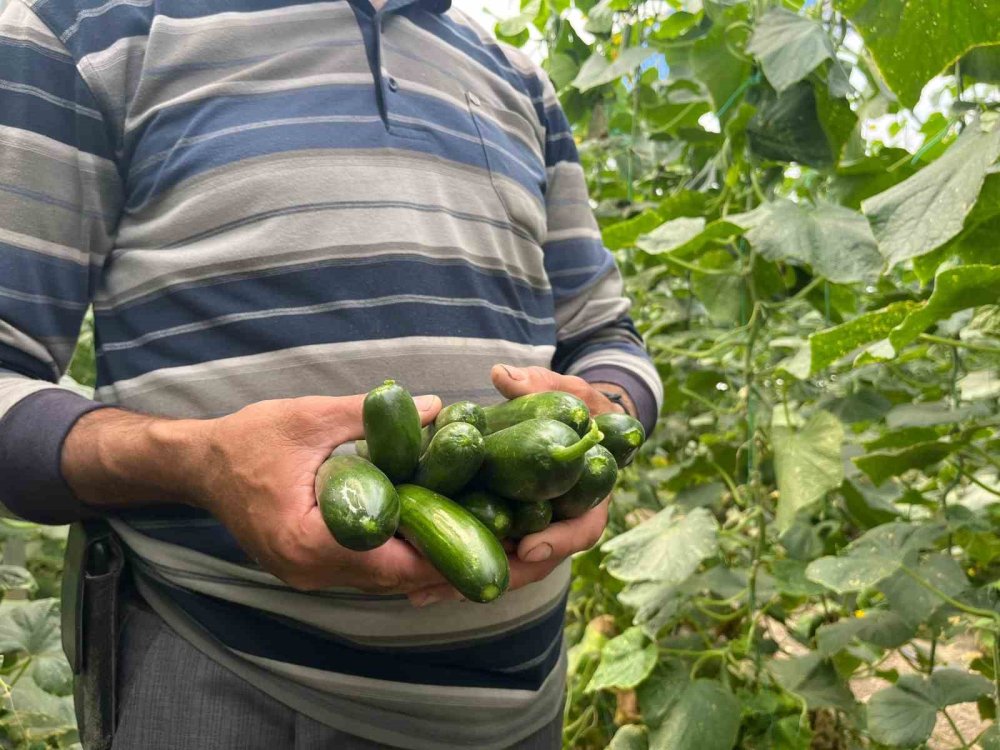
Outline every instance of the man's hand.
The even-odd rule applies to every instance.
[[[579,518],[555,522],[543,531],[525,537],[518,542],[514,555],[509,555],[511,573],[510,590],[541,580],[566,558],[577,552],[588,549],[598,542],[607,522],[609,497]],[[586,403],[592,414],[597,414],[623,410],[588,382],[579,377],[562,375],[541,367],[518,368],[506,365],[495,365],[491,374],[494,385],[500,393],[508,399],[531,393],[554,390],[564,391],[577,396]],[[418,607],[443,600],[460,598],[460,594],[453,588],[445,584],[410,593],[410,600]],[[600,384],[602,388],[621,393],[630,413],[634,413],[634,407],[625,392],[613,384]]]
[[[511,399],[531,393],[547,391],[563,391],[576,396],[585,402],[593,415],[611,412],[626,412],[635,417],[636,411],[629,395],[619,386],[609,383],[591,383],[577,376],[562,375],[546,368],[536,366],[521,368],[499,364],[492,368],[491,376],[494,386],[504,397]],[[626,406],[624,410],[605,396],[601,390],[613,392],[621,396]],[[600,390],[594,386],[600,386]]]
[[[184,502],[209,510],[232,533],[244,551],[268,571],[297,589],[308,590],[345,586],[380,592],[407,592],[443,583],[443,577],[409,544],[395,538],[371,552],[354,552],[338,545],[323,522],[313,489],[317,469],[337,445],[363,436],[361,412],[364,395],[340,398],[310,397],[255,403],[233,414],[213,420],[164,420],[107,408],[84,416],[68,434],[62,457],[63,474],[80,499],[95,506],[122,507],[144,503]],[[415,399],[424,425],[432,420],[442,405],[436,396]]]

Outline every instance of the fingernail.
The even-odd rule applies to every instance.
[[[520,368],[515,367],[507,365],[501,365],[511,379],[516,381],[523,380],[525,376],[524,371]]]
[[[432,593],[430,593],[414,597],[412,601],[414,607],[421,608],[440,601],[440,597]]]
[[[425,395],[414,398],[414,402],[419,411],[423,412],[431,410],[438,401],[438,397],[434,395]]]
[[[547,543],[542,543],[527,552],[522,559],[527,562],[541,562],[550,558],[553,551],[551,546]]]

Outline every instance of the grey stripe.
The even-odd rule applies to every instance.
[[[101,344],[104,352],[123,351],[141,346],[152,341],[193,332],[207,330],[236,322],[302,315],[310,315],[348,309],[363,309],[407,303],[413,303],[457,307],[481,307],[538,325],[543,325],[555,322],[552,317],[541,318],[478,298],[457,298],[412,294],[402,294],[379,297],[337,301],[297,307],[271,308],[264,310],[231,314],[151,332],[127,341]],[[0,287],[0,296],[4,291]]]

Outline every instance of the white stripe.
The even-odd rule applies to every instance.
[[[83,21],[96,18],[113,9],[120,6],[143,7],[148,7],[154,5],[154,0],[107,0],[109,1],[96,8],[81,11],[77,16],[75,22],[65,29],[59,38],[64,44],[77,33]]]
[[[28,85],[0,79],[0,89],[30,95],[69,110],[96,120],[101,121],[103,116],[97,111],[74,102],[54,95],[42,89]]]

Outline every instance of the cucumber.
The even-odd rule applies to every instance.
[[[457,498],[457,502],[461,505],[481,522],[501,541],[509,535],[513,523],[512,510],[509,503],[504,499],[483,491],[472,491]]]
[[[368,449],[367,441],[361,439],[355,441],[355,449],[356,455],[370,462],[370,453]]]
[[[608,449],[600,444],[589,449],[584,458],[584,470],[577,482],[568,492],[551,501],[555,518],[561,520],[579,517],[600,503],[614,488],[617,478],[618,471],[616,459]]]
[[[364,459],[349,454],[330,457],[320,466],[315,479],[315,493],[325,523],[338,543],[351,550],[366,551],[382,545],[396,532],[400,516],[400,501],[392,484],[379,469]]]
[[[412,482],[449,497],[460,491],[474,476],[482,463],[484,454],[484,440],[480,432],[473,426],[464,422],[451,422],[435,432],[426,451],[420,459]]]
[[[363,422],[370,460],[395,483],[406,481],[412,476],[420,457],[421,435],[420,417],[409,392],[391,380],[386,380],[383,384],[370,391],[365,398],[363,405]]]
[[[428,489],[412,484],[404,484],[397,487],[401,508],[399,529],[405,539],[420,551],[464,597],[471,601],[483,603],[494,600],[505,591],[509,583],[509,566],[506,554],[498,539],[478,520],[460,505],[445,497]]]
[[[438,431],[448,424],[459,422],[469,423],[481,433],[486,433],[486,414],[482,407],[470,401],[459,401],[444,407],[438,414],[434,423],[435,427]]]
[[[420,455],[423,456],[429,446],[435,432],[433,424],[429,424],[421,428],[421,432]]]
[[[496,432],[530,419],[542,418],[551,419],[561,422],[572,428],[579,436],[583,436],[589,428],[590,414],[586,404],[580,399],[568,393],[557,391],[549,391],[529,394],[495,405],[485,408],[487,427],[485,434]]]
[[[432,425],[426,425],[421,430],[421,439],[420,454],[423,455],[429,445],[433,435]],[[355,449],[357,455],[367,460],[371,460],[367,441],[362,439],[355,441]]]
[[[604,435],[601,444],[610,451],[615,458],[619,468],[623,468],[630,464],[646,438],[644,428],[640,422],[627,414],[619,413],[605,413],[595,417],[595,421]]]
[[[534,502],[521,502],[514,505],[513,510],[513,524],[511,532],[511,537],[520,538],[541,531],[548,527],[553,517],[553,506],[548,500],[542,500]]]
[[[575,431],[563,423],[550,419],[530,419],[486,436],[484,460],[478,478],[486,489],[508,499],[524,501],[548,500],[567,493],[582,475],[585,453],[603,437],[594,422],[585,437],[580,438]]]

